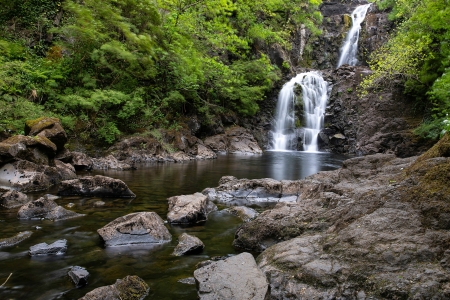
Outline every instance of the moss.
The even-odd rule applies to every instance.
[[[147,295],[150,288],[142,279],[137,276],[128,276],[118,281],[115,285],[116,289],[118,290],[120,295],[120,299],[125,300],[136,300],[143,299]]]
[[[50,127],[55,123],[60,123],[60,121],[58,118],[46,117],[42,117],[37,119],[31,120],[27,120],[25,123],[25,135],[28,135],[31,131],[33,127],[38,126],[39,126],[39,129],[34,129],[35,133],[37,133],[45,129]]]

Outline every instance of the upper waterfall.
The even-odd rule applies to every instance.
[[[304,130],[303,147],[305,151],[318,151],[317,137],[323,125],[325,111],[328,98],[327,92],[328,84],[322,77],[319,72],[313,71],[299,74],[284,85],[279,94],[276,112],[275,128],[272,133],[273,139],[273,146],[272,150],[292,150],[293,139],[296,138],[295,127],[295,115],[294,106],[296,99],[295,91],[294,90],[296,85],[300,85],[302,89],[302,97],[304,108],[305,127]]]
[[[351,15],[352,21],[352,26],[348,33],[345,41],[341,49],[341,53],[339,59],[337,67],[339,67],[344,64],[352,65],[356,65],[358,61],[357,58],[357,52],[359,35],[361,27],[361,24],[365,18],[367,11],[371,4],[368,4],[359,6],[353,11]]]

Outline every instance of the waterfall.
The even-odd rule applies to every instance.
[[[323,125],[325,111],[328,98],[327,93],[327,83],[318,72],[313,71],[299,74],[284,85],[279,94],[276,111],[275,128],[272,133],[273,139],[273,150],[292,150],[293,139],[296,138],[295,127],[295,115],[294,106],[296,99],[295,91],[294,90],[296,85],[300,85],[302,89],[302,97],[304,108],[305,125],[303,142],[304,150],[313,152],[318,150],[318,146],[317,142],[319,133]]]
[[[358,60],[357,59],[357,52],[359,35],[361,27],[361,24],[365,18],[367,11],[371,4],[368,4],[359,6],[353,11],[351,15],[352,21],[352,26],[341,49],[341,53],[337,67],[339,67],[344,64],[348,64],[353,66],[357,64]]]

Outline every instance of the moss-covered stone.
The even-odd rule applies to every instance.
[[[59,123],[60,125],[60,121],[58,118],[48,117],[42,117],[37,119],[31,120],[27,120],[25,124],[25,135],[29,135],[32,130],[36,134],[44,129],[52,127],[55,123]]]

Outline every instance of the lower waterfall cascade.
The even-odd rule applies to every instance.
[[[318,152],[318,134],[323,127],[325,111],[328,98],[327,89],[328,91],[328,85],[319,72],[315,71],[303,73],[297,75],[284,85],[279,94],[276,112],[275,127],[272,133],[273,139],[273,145],[272,150],[279,151],[294,150],[292,146],[293,140],[297,137],[296,133],[295,114],[294,106],[297,99],[295,92],[295,86],[300,85],[302,89],[302,99],[304,107],[304,123],[303,150],[309,152]]]

